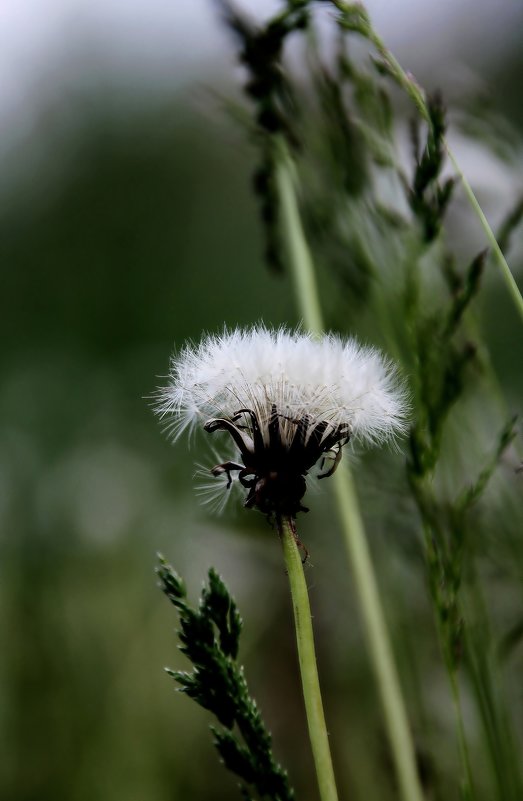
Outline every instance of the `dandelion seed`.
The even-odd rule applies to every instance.
[[[218,464],[211,469],[212,476],[226,478],[225,489],[230,489],[234,476],[247,491],[245,506],[257,509],[266,514],[295,517],[298,511],[307,511],[301,502],[305,493],[307,473],[320,461],[319,479],[333,475],[341,459],[343,447],[352,439],[366,443],[374,443],[390,439],[405,429],[406,398],[393,366],[379,351],[331,334],[319,338],[281,328],[277,332],[258,326],[247,330],[238,329],[207,337],[197,346],[188,346],[172,359],[168,386],[158,391],[156,410],[173,439],[200,424],[208,432],[224,431],[230,435],[239,457]]]

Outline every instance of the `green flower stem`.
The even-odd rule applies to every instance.
[[[318,783],[321,801],[337,801],[338,798],[333,768],[317,670],[311,615],[307,588],[301,558],[291,520],[284,517],[277,520],[290,586],[293,608],[299,663],[309,734]]]
[[[423,801],[423,796],[417,772],[414,747],[408,724],[407,717],[371,559],[368,548],[357,496],[350,472],[346,465],[341,465],[333,477],[339,513],[347,550],[351,563],[358,597],[362,612],[371,660],[380,692],[390,744],[403,801]],[[284,140],[278,140],[277,145],[279,150],[278,183],[282,229],[299,305],[305,326],[314,333],[320,334],[323,329],[320,305],[313,264],[302,227],[293,180],[293,165]]]

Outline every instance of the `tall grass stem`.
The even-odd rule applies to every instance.
[[[279,165],[277,170],[276,177],[281,213],[282,231],[286,249],[287,260],[291,271],[298,308],[302,314],[305,327],[314,334],[321,334],[323,330],[323,322],[318,290],[313,262],[303,231],[296,193],[294,177],[294,165],[288,151],[287,146],[283,139],[279,137],[276,141]]]
[[[352,475],[346,465],[340,465],[333,479],[338,508],[345,536],[345,543],[352,566],[356,590],[360,603],[369,650],[380,693],[388,735],[402,797],[406,801],[421,801],[424,797],[417,771],[414,747],[405,709],[402,693],[378,588],[361,516],[358,507],[358,500]]]
[[[369,551],[355,487],[348,466],[341,466],[333,477],[338,509],[347,551],[351,563],[358,598],[363,616],[371,661],[379,688],[390,745],[403,801],[423,801],[423,794],[417,773],[415,753],[400,685],[371,558]],[[295,189],[293,164],[285,142],[278,140],[279,160],[277,178],[279,194],[281,223],[289,264],[292,272],[298,304],[306,327],[318,335],[323,329],[321,310],[313,263],[302,226]]]

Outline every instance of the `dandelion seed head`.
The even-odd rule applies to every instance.
[[[237,461],[230,460],[217,465],[211,472],[230,489],[233,477],[249,490],[246,504],[269,514],[296,514],[302,507],[300,501],[305,491],[305,475],[319,460],[328,467],[320,478],[331,475],[337,467],[343,446],[351,439],[368,444],[390,439],[403,432],[406,424],[406,396],[391,362],[375,349],[362,346],[354,340],[330,334],[319,337],[283,328],[274,331],[260,325],[249,329],[237,329],[205,337],[199,345],[189,345],[172,357],[168,385],[158,392],[156,410],[170,436],[175,440],[185,431],[201,425],[209,432],[221,430],[229,433],[239,454]]]
[[[318,339],[306,333],[281,329],[273,331],[261,326],[248,329],[238,329],[207,337],[197,346],[188,345],[172,358],[168,385],[158,392],[156,410],[173,438],[213,417],[231,417],[241,408],[253,408],[266,429],[274,404],[283,420],[282,435],[284,441],[294,436],[295,426],[291,420],[285,421],[285,417],[297,419],[307,416],[314,420],[326,420],[331,426],[349,425],[354,438],[365,443],[380,442],[403,432],[405,428],[407,403],[405,393],[398,380],[395,368],[377,349],[362,346],[353,339],[344,339],[331,333]]]

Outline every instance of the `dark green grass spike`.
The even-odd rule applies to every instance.
[[[240,788],[244,799],[254,801],[255,797],[272,801],[293,801],[294,793],[288,782],[287,774],[275,760],[272,753],[271,736],[265,726],[255,700],[250,696],[242,667],[237,660],[242,621],[235,602],[223,581],[213,568],[209,569],[208,584],[203,588],[197,610],[187,603],[185,583],[160,555],[157,570],[161,589],[178,611],[180,626],[178,633],[181,650],[193,664],[192,672],[166,669],[179,686],[180,690],[214,715],[223,728],[211,727],[214,735],[214,743],[223,764],[241,780]]]

